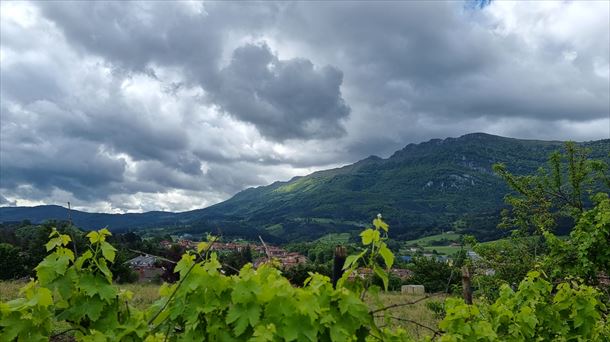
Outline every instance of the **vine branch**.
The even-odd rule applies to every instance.
[[[434,333],[433,338],[440,335],[442,333],[441,332],[433,328],[410,319],[393,316],[387,316],[392,319],[405,322],[411,323],[423,328],[424,328]],[[376,315],[375,317],[381,318],[385,318],[386,316],[381,315]]]
[[[370,314],[374,314],[380,312],[385,311],[389,309],[411,305],[418,303],[426,299],[437,296],[443,295],[445,293],[436,293],[434,294],[430,294],[413,301],[409,302],[399,303],[394,304],[381,308],[369,311]]]

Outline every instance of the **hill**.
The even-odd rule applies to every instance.
[[[481,239],[499,238],[502,233],[496,229],[498,215],[503,206],[503,197],[509,191],[503,181],[492,172],[492,164],[500,162],[505,163],[511,172],[518,174],[532,173],[546,162],[549,153],[562,148],[564,142],[513,139],[475,132],[458,138],[435,139],[419,144],[410,144],[386,159],[373,156],[340,168],[316,172],[309,175],[241,191],[228,200],[207,208],[181,213],[154,212],[119,215],[108,214],[72,213],[75,224],[88,228],[108,225],[112,229],[131,229],[157,227],[166,227],[191,232],[215,231],[220,226],[224,235],[263,235],[281,241],[315,239],[327,234],[357,231],[379,212],[391,223],[394,238],[411,239],[450,230],[475,234]],[[45,218],[59,218],[51,215],[62,207],[45,206],[30,208],[0,208],[0,221],[12,221],[24,219],[39,221]],[[593,158],[608,158],[610,139],[579,144],[591,149]],[[67,217],[64,209],[61,218]]]
[[[39,223],[49,220],[67,220],[70,215],[74,224],[87,230],[98,229],[108,226],[114,229],[122,229],[143,227],[164,226],[169,226],[176,223],[176,219],[181,215],[178,213],[154,211],[143,213],[116,214],[96,213],[91,213],[75,210],[68,211],[65,207],[54,205],[42,205],[33,207],[6,207],[0,208],[0,222],[6,222],[28,220],[34,223]]]

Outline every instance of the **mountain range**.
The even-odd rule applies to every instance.
[[[224,202],[202,209],[177,213],[156,211],[143,213],[121,214],[90,213],[73,210],[69,213],[75,225],[85,229],[95,229],[106,226],[115,231],[160,229],[170,232],[196,233],[211,232],[254,239],[258,234],[271,241],[278,242],[314,239],[329,233],[359,231],[379,213],[390,223],[392,236],[398,239],[409,239],[446,231],[457,231],[473,234],[482,240],[496,238],[506,233],[496,228],[501,210],[504,206],[503,198],[509,190],[502,180],[492,172],[492,164],[503,163],[515,174],[526,174],[534,172],[546,162],[550,152],[562,149],[564,142],[558,141],[522,140],[474,132],[457,138],[435,139],[418,144],[410,144],[387,158],[372,156],[341,168],[320,171],[283,182],[243,190]],[[36,223],[51,219],[68,219],[68,209],[58,206],[47,205],[34,207],[0,207],[0,222],[28,220]],[[592,158],[609,159],[610,139],[578,143],[590,149]]]

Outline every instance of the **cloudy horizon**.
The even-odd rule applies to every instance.
[[[525,139],[586,141],[610,138],[610,3],[606,1],[550,1],[526,2],[467,0],[442,2],[245,2],[0,2],[0,206],[72,203],[75,209],[100,212],[184,211],[213,205],[246,188],[351,163],[371,155],[386,156],[410,143],[480,132]]]

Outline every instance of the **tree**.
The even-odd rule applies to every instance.
[[[473,248],[480,258],[476,262],[478,267],[486,269],[493,269],[496,277],[513,286],[520,282],[534,266],[537,260],[537,256],[542,254],[544,246],[540,244],[540,239],[529,237],[512,236],[512,237],[488,243],[476,243]]]
[[[310,277],[310,273],[316,273],[330,277],[331,275],[331,270],[329,266],[330,265],[320,264],[304,263],[302,264],[298,264],[288,268],[283,269],[282,272],[283,276],[287,278],[293,285],[298,286],[303,286],[306,280]]]
[[[449,263],[434,258],[422,257],[415,257],[409,268],[413,273],[413,274],[409,281],[410,283],[415,284],[424,285],[426,292],[444,292],[452,289],[453,286],[459,284],[460,278],[460,273],[458,268],[450,265]]]
[[[543,263],[553,276],[564,278],[569,276],[582,278],[589,284],[597,285],[601,277],[608,277],[610,273],[610,200],[607,194],[601,193],[594,197],[597,204],[594,208],[582,214],[567,240],[561,240],[551,233],[545,233],[545,238],[549,246],[550,251]]]
[[[245,247],[238,251],[233,251],[226,254],[221,257],[221,260],[225,274],[229,275],[233,275],[239,273],[239,270],[248,263],[252,263],[253,259],[251,249],[249,245]]]
[[[7,243],[0,243],[0,279],[5,280],[12,279],[23,276],[27,274],[27,272],[21,260],[22,260],[20,250],[19,248]]]
[[[586,209],[588,204],[590,204],[589,197],[605,185],[610,186],[607,174],[608,164],[601,160],[592,160],[588,158],[589,151],[571,142],[566,142],[564,153],[557,151],[550,155],[547,167],[541,167],[536,174],[519,176],[510,173],[505,165],[501,164],[494,165],[494,171],[503,178],[515,193],[505,196],[506,203],[510,205],[512,209],[503,211],[501,227],[510,229],[517,228],[529,234],[541,234],[545,231],[552,231],[560,220],[567,218],[574,222]]]
[[[536,175],[516,176],[508,172],[504,165],[495,165],[495,169],[516,192],[516,195],[507,195],[506,200],[512,207],[510,212],[505,212],[501,226],[519,228],[521,232],[534,234],[544,237],[544,241],[550,252],[540,260],[548,273],[555,278],[564,279],[570,277],[577,277],[583,279],[589,284],[597,284],[600,276],[607,276],[610,272],[610,202],[607,194],[599,191],[610,189],[608,165],[604,160],[592,160],[588,158],[586,150],[578,147],[573,143],[566,143],[565,153],[555,152],[549,157],[549,167],[540,169]],[[576,223],[567,240],[561,240],[552,232],[559,219],[567,217]]]

